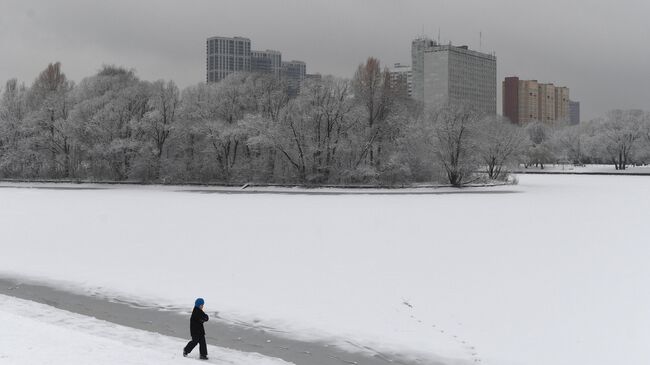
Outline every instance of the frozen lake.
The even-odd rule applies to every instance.
[[[650,339],[650,248],[647,242],[650,205],[650,177],[619,176],[526,176],[520,176],[519,186],[487,189],[497,194],[374,195],[199,194],[159,188],[123,187],[99,190],[0,189],[0,274],[37,280],[77,291],[120,297],[153,305],[191,308],[194,297],[204,296],[208,311],[218,311],[221,317],[287,331],[297,338],[328,339],[348,347],[347,340],[380,349],[409,352],[418,357],[462,359],[471,362],[480,359],[483,364],[649,364],[650,355],[646,349]]]

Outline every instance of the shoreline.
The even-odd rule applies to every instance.
[[[447,185],[425,185],[402,187],[360,186],[330,186],[310,187],[295,185],[256,185],[248,184],[241,186],[217,185],[178,185],[146,184],[119,182],[110,183],[102,182],[39,181],[26,181],[0,180],[0,189],[33,189],[56,190],[109,190],[122,188],[145,191],[149,190],[192,193],[215,194],[276,194],[299,195],[437,195],[460,194],[504,194],[519,193],[514,189],[515,185],[506,183],[502,184],[474,184],[458,188]]]
[[[316,341],[312,342],[297,340],[275,334],[274,328],[258,327],[253,324],[237,323],[229,322],[219,317],[218,313],[208,312],[212,319],[205,324],[207,333],[206,340],[208,344],[245,352],[252,352],[281,359],[299,365],[333,365],[348,364],[381,365],[390,364],[417,365],[423,362],[435,365],[457,364],[458,359],[449,361],[425,359],[408,360],[416,355],[407,356],[402,354],[380,352],[369,347],[350,343],[364,352],[354,353],[338,348],[336,344]],[[56,308],[125,326],[157,333],[186,340],[189,340],[188,316],[178,311],[162,308],[148,307],[127,301],[92,295],[83,295],[56,288],[45,284],[28,282],[0,275],[0,294],[48,305]]]

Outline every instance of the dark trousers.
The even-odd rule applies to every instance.
[[[188,343],[184,349],[184,352],[188,354],[195,348],[198,343],[199,345],[199,349],[201,357],[202,356],[207,356],[207,347],[206,343],[205,336],[192,336],[192,340]]]

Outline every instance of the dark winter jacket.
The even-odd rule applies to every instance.
[[[209,317],[198,307],[194,307],[191,317],[190,322],[190,332],[192,337],[198,337],[205,336],[205,332],[204,328],[203,323],[208,321]]]

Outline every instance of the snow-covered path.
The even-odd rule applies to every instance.
[[[122,326],[69,312],[34,302],[0,295],[0,364],[29,365],[35,364],[66,365],[146,365],[151,364],[164,365],[191,364],[180,353],[185,344],[182,340],[154,333]],[[229,365],[290,365],[282,360],[265,357],[254,353],[245,353],[209,346],[208,350],[211,358],[207,363]],[[195,358],[199,364],[197,350],[188,357]]]

